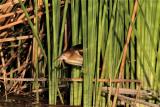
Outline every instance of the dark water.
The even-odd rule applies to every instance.
[[[59,101],[56,103],[59,105],[54,106],[56,105],[48,105],[48,94],[45,94],[49,92],[40,93],[40,102],[39,104],[35,103],[35,93],[29,93],[27,94],[26,92],[26,95],[18,95],[12,94],[12,93],[8,95],[7,102],[5,97],[4,94],[4,88],[3,83],[2,85],[0,81],[0,107],[77,107],[75,106],[68,106],[68,102],[67,104],[68,101],[66,100],[64,101],[66,105],[61,105],[61,102]],[[64,94],[68,93],[69,90],[67,89],[60,90],[65,93]],[[68,98],[63,98],[66,99]],[[79,107],[81,106],[76,106]]]
[[[39,104],[36,104],[34,100],[36,99],[31,96],[19,95],[10,95],[12,96],[8,96],[8,100],[6,101],[4,96],[1,96],[0,99],[0,107],[77,107],[75,106],[61,105],[55,105],[57,106],[53,105],[48,105],[47,102],[48,104],[47,100],[41,100]],[[76,106],[79,107],[81,106]]]

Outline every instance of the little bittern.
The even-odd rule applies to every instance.
[[[74,46],[71,48],[63,52],[62,54],[58,59],[58,60],[63,61],[68,64],[78,66],[82,66],[83,62],[83,49],[82,45],[78,45]]]

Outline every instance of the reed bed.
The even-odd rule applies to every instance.
[[[9,93],[24,94],[29,87],[31,92],[35,92],[35,99],[38,104],[41,95],[39,90],[47,88],[47,92],[42,93],[48,93],[48,103],[55,105],[60,101],[63,104],[87,107],[114,107],[122,105],[125,106],[158,106],[160,103],[160,50],[160,13],[160,1],[158,0],[105,0],[43,0],[26,1],[22,0],[1,0],[0,3],[0,59],[1,57],[0,64],[0,81],[4,86],[4,91],[7,101],[7,96]]]

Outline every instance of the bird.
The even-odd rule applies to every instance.
[[[82,66],[83,64],[83,48],[81,44],[79,44],[74,46],[73,46],[69,49],[68,49],[61,54],[58,59],[59,61],[63,62],[63,61],[68,64],[76,66]]]

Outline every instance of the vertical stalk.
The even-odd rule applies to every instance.
[[[52,28],[53,26],[52,33],[53,31],[52,37],[53,35],[52,39],[53,37],[52,42],[53,42],[52,49],[53,47],[52,51],[53,49],[52,56],[52,62],[53,60],[52,64],[52,68],[50,69],[52,69],[50,74],[51,88],[52,93],[50,94],[51,98],[50,100],[50,104],[56,104],[57,96],[58,85],[57,74],[57,70],[55,68],[57,64],[58,63],[54,62],[54,60],[58,55],[58,31],[59,27],[58,22],[59,24],[59,19],[56,18],[59,17],[60,12],[58,8],[58,0],[54,0],[53,2],[52,0]]]
[[[35,74],[34,79],[35,77],[35,89],[37,90],[36,93],[36,101],[38,104],[39,100],[39,95],[38,88],[39,90],[38,77],[38,71],[39,71],[38,67],[39,69],[38,64],[38,46],[37,41],[33,41],[35,42],[35,47],[32,49],[35,49],[36,53],[35,51],[35,59],[34,66],[36,71]],[[35,17],[35,21],[34,19],[35,23],[34,27],[36,35],[38,36],[38,0],[35,0],[34,5],[35,3],[35,11],[34,9]]]
[[[5,95],[5,100],[8,101],[7,88],[7,84],[6,75],[5,62],[4,55],[2,49],[2,43],[0,43],[0,53],[2,65],[2,70],[4,83]]]
[[[131,38],[132,28],[132,26],[131,23],[128,30],[126,42],[124,46],[122,60],[120,68],[119,79],[122,79],[124,76],[124,67],[126,58],[128,45]],[[136,0],[134,6],[132,17],[131,20],[132,18],[131,22],[132,24],[135,20],[135,17],[137,12],[138,6],[138,0]],[[119,82],[117,85],[116,94],[115,94],[113,103],[112,107],[115,107],[116,105],[118,90],[118,89],[120,85]]]
[[[65,3],[65,4],[63,12],[63,16],[61,29],[60,33],[60,37],[59,50],[59,54],[58,54],[59,56],[62,52],[62,43],[64,32],[65,27],[66,19],[68,8],[68,0],[66,0]]]
[[[100,68],[100,59],[101,49],[102,41],[103,31],[102,27],[103,29],[102,22],[102,5],[104,1],[105,0],[101,0],[99,4],[99,8],[98,23],[98,38],[97,36],[98,42],[97,40],[98,44],[97,42],[98,45],[97,50],[97,59],[96,74],[96,80],[98,80],[100,76],[99,77],[100,72],[98,71],[100,71],[99,66]],[[100,98],[99,93],[99,82],[96,81],[96,90],[95,101],[94,99],[95,103],[94,106],[98,106],[99,104],[98,105],[99,102],[99,98],[100,100],[99,96]]]
[[[83,107],[90,107],[90,102],[87,101],[89,101],[88,98],[89,98],[88,93],[89,89],[88,91],[88,84],[89,86],[88,81],[88,77],[89,79],[88,72],[89,72],[88,69],[88,57],[87,52],[88,54],[87,50],[88,52],[87,48],[88,50],[87,41],[87,16],[88,18],[86,10],[87,8],[87,4],[86,0],[81,0],[81,4],[82,18],[82,28],[83,42],[83,60],[84,58],[83,63],[83,71],[84,69],[83,73],[84,71],[83,79],[84,77],[83,86]]]
[[[49,79],[49,104],[53,104],[52,97],[55,97],[53,96],[52,95],[53,92],[51,91],[53,91],[52,86],[51,71],[51,42],[50,38],[51,40],[50,32],[50,28],[49,19],[50,21],[49,15],[49,11],[48,0],[45,0],[45,5],[46,19],[46,23],[47,37],[47,59],[48,57],[47,61],[48,65],[47,63],[48,67],[48,71]]]
[[[109,29],[108,39],[105,45],[106,45],[105,53],[103,61],[102,73],[100,78],[105,78],[106,74],[106,71],[111,72],[112,72],[111,69],[111,63],[107,61],[110,61],[110,57],[111,53],[110,51],[111,47],[110,46],[112,45],[111,42],[113,31],[114,20],[117,4],[117,0],[116,0],[113,5],[113,9],[112,14],[114,16],[112,16],[110,24]],[[99,106],[100,97],[101,93],[101,90],[99,90],[97,94],[98,94],[96,106]],[[103,84],[101,83],[99,83],[99,87],[102,87]],[[102,21],[104,20],[103,18]],[[106,10],[105,8],[104,10]]]
[[[46,62],[47,61],[47,57],[45,51],[41,42],[40,39],[36,33],[32,22],[30,18],[29,19],[29,14],[28,14],[26,9],[23,3],[22,4],[22,0],[18,0],[22,8],[22,9],[24,12],[28,22],[32,30],[33,34],[33,35],[36,39],[38,43],[38,44],[40,47],[44,57],[44,61]]]
[[[80,29],[79,24],[79,3],[81,3],[77,0],[71,0],[71,17],[72,33],[72,45],[80,44],[79,43],[80,40],[79,39],[81,35],[79,35],[79,27]],[[77,82],[73,82],[72,84],[71,82],[71,86],[70,93],[71,91],[70,99],[70,103],[71,105],[75,105],[76,106],[81,105],[81,99],[82,83]],[[80,78],[81,68],[73,66],[72,67],[71,77],[73,78]]]

